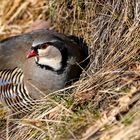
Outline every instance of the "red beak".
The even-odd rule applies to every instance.
[[[37,56],[37,52],[34,50],[32,50],[28,52],[26,56],[26,58],[30,58],[36,56]]]

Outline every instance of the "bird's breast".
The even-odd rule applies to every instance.
[[[56,72],[49,70],[47,70],[38,66],[37,65],[34,61],[35,60],[31,59],[25,63],[24,72],[24,81],[27,88],[29,92],[33,98],[37,98],[43,94],[44,94],[43,96],[51,92],[58,90],[62,88],[64,88],[66,81],[67,77],[67,73],[65,72],[61,74],[59,74]]]

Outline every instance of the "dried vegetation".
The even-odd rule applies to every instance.
[[[90,66],[81,76],[80,80],[71,86],[56,92],[52,93],[40,101],[43,102],[39,104],[34,111],[20,119],[9,117],[6,120],[6,126],[1,125],[0,137],[4,139],[17,140],[24,139],[22,140],[36,139],[40,140],[51,139],[61,140],[72,139],[88,140],[93,139],[98,140],[127,140],[129,139],[136,140],[140,139],[140,129],[139,125],[140,119],[140,52],[140,4],[139,0],[69,0],[67,1],[63,0],[59,1],[55,0],[12,0],[1,0],[2,2],[0,6],[0,38],[2,39],[9,36],[25,32],[34,21],[42,19],[43,20],[49,20],[51,28],[66,34],[72,34],[83,37],[89,46],[90,58]],[[1,114],[1,123],[4,119],[4,113],[2,109]]]

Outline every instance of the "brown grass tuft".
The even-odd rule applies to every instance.
[[[90,67],[85,72],[84,70],[80,80],[71,86],[56,92],[52,93],[42,100],[42,103],[38,105],[34,111],[19,119],[9,117],[7,127],[7,139],[21,139],[25,140],[34,139],[61,139],[79,139],[83,140],[90,139],[98,139],[105,140],[109,139],[118,140],[126,140],[131,137],[135,140],[140,138],[140,133],[132,135],[133,131],[129,131],[136,123],[140,121],[138,117],[140,112],[139,111],[140,87],[139,89],[140,81],[140,4],[139,0],[104,0],[94,0],[83,1],[74,0],[64,1],[66,0],[59,1],[55,0],[49,1],[31,0],[27,1],[23,0],[2,0],[0,17],[0,38],[2,39],[15,34],[23,33],[30,26],[33,21],[42,19],[43,20],[50,20],[52,25],[51,28],[66,34],[72,34],[83,37],[89,46],[90,56]],[[127,131],[123,132],[123,127]],[[140,130],[138,126],[136,130]]]

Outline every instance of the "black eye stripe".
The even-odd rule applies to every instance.
[[[37,49],[40,49],[42,45],[41,43],[40,45],[36,46]]]
[[[32,48],[30,48],[37,51],[38,49],[47,48],[48,44],[41,44],[33,47],[32,45]]]
[[[50,45],[54,46],[54,47],[58,46],[57,47],[60,51],[64,48],[60,46],[64,46],[64,45],[61,41],[57,41],[51,42],[47,41],[49,42],[44,43],[34,46],[32,46],[32,49],[36,50],[41,49],[45,48],[44,49],[48,47]]]

